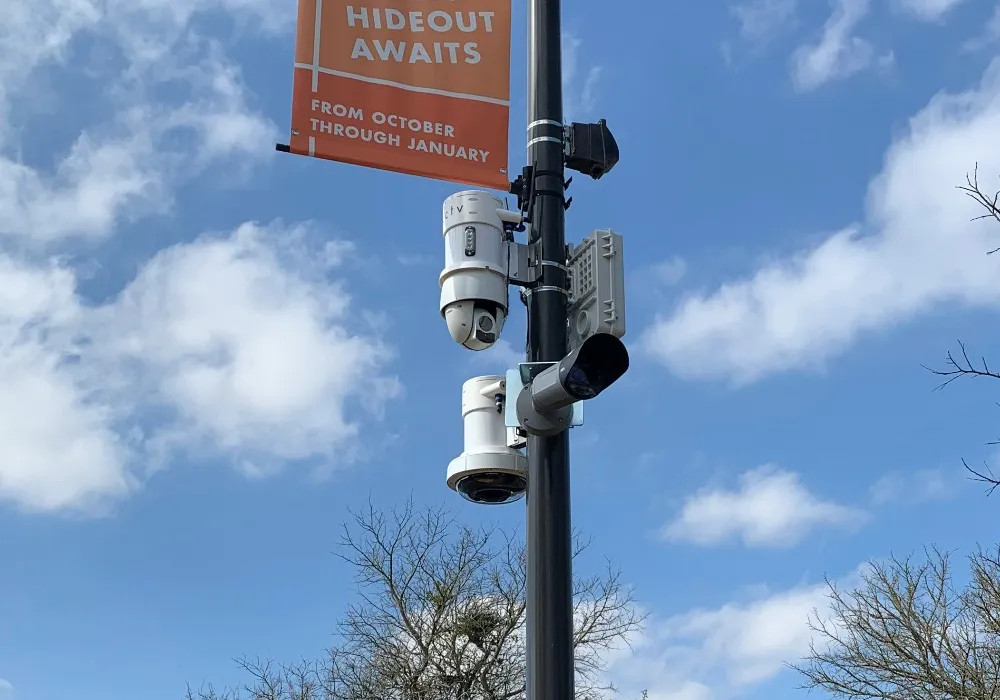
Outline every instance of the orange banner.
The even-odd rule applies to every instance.
[[[511,12],[508,0],[299,0],[289,150],[293,153],[506,191],[509,187],[508,152]]]

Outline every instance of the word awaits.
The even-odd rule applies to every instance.
[[[365,39],[358,38],[352,51],[352,59],[364,58],[375,62],[377,54],[379,60],[413,64],[418,63],[441,64],[446,62],[457,65],[460,61],[457,51],[461,48],[464,55],[463,62],[472,65],[480,63],[482,58],[475,42],[468,42],[463,45],[457,42],[436,42],[430,45],[430,50],[422,42],[414,42],[407,47],[407,42],[401,42],[372,40],[376,52],[374,54]],[[448,61],[444,61],[447,53]]]
[[[399,31],[448,33],[454,30],[464,33],[471,33],[481,30],[492,34],[494,12],[433,11],[428,13],[421,11],[404,12],[394,9],[373,8],[370,15],[368,7],[346,6],[348,27],[355,28]],[[474,65],[480,63],[482,59],[477,42],[436,41],[432,42],[379,40],[374,39],[370,41],[360,37],[355,40],[351,58],[400,63],[454,64],[463,63]]]

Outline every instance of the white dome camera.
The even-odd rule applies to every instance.
[[[449,464],[447,472],[447,485],[468,501],[483,504],[502,504],[514,502],[525,494],[527,487],[527,462],[523,453],[509,445],[508,435],[504,414],[506,395],[505,379],[501,376],[482,376],[465,381],[462,390],[462,410],[464,430],[464,452]]]
[[[465,191],[453,195],[445,200],[443,208],[443,229],[445,248],[445,266],[439,278],[441,288],[440,309],[453,340],[471,350],[480,351],[489,348],[499,339],[508,314],[508,249],[505,243],[501,200],[486,191]]]

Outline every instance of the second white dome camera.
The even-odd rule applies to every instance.
[[[464,439],[464,451],[448,465],[447,484],[470,502],[485,504],[506,504],[517,500],[525,495],[527,487],[527,464],[525,454],[509,445],[504,415],[504,404],[506,400],[506,384],[504,376],[481,376],[465,381],[462,390],[462,411]]]
[[[495,196],[484,191],[463,191],[446,198],[443,208],[443,229],[445,248],[445,266],[439,278],[441,288],[440,309],[453,340],[471,350],[478,351],[491,347],[500,337],[508,312],[508,250],[504,240],[503,202]]]

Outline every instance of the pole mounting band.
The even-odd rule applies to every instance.
[[[566,288],[550,285],[545,285],[543,286],[538,286],[530,288],[530,293],[541,292],[557,292],[569,296],[569,290],[565,289]]]
[[[553,260],[546,260],[542,259],[537,263],[542,266],[547,266],[554,267],[568,273],[570,272],[570,268],[566,265]]]
[[[558,121],[549,119],[540,119],[542,120],[537,120],[530,123],[527,128],[529,132],[534,129],[543,126],[553,126],[562,129],[564,125]]]
[[[559,144],[563,144],[563,139],[557,137],[549,136],[543,136],[541,137],[537,137],[528,141],[527,146],[529,149],[534,145],[541,142],[551,142]]]

